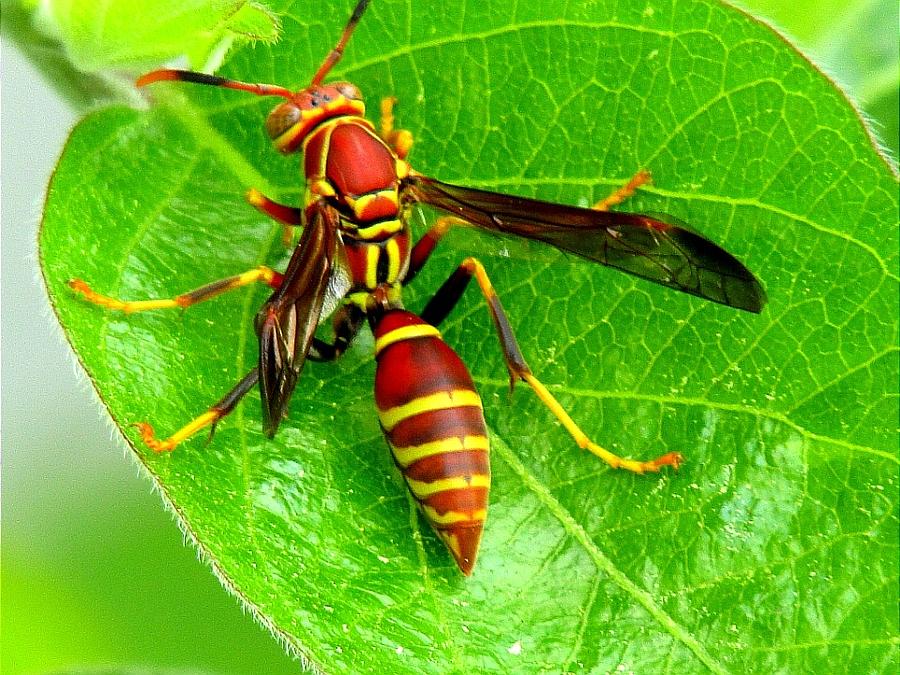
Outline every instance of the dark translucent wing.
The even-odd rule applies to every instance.
[[[319,320],[328,285],[337,248],[337,214],[324,204],[314,212],[305,225],[301,239],[287,267],[282,284],[261,308],[256,317],[256,325],[259,341],[259,369],[264,431],[271,438],[279,425],[303,367]]]
[[[452,185],[416,174],[405,180],[406,199],[428,204],[451,213],[477,226],[493,232],[541,241],[563,250],[660,284],[716,302],[752,312],[760,312],[766,301],[765,291],[751,272],[731,254],[670,216],[634,214],[575,207]]]

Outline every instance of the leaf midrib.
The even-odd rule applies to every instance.
[[[541,482],[531,475],[515,453],[499,435],[491,434],[492,447],[518,476],[523,485],[528,488],[558,521],[563,527],[582,547],[600,569],[621,589],[637,601],[667,633],[684,645],[708,668],[713,672],[725,675],[729,672],[726,667],[713,657],[693,635],[676,621],[655,602],[651,594],[640,587],[613,563],[593,541],[581,525]]]

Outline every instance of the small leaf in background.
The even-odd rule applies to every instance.
[[[82,72],[94,73],[157,63],[187,54],[193,67],[201,68],[222,40],[229,42],[236,36],[272,42],[277,36],[278,24],[276,17],[263,4],[241,0],[211,2],[207,0],[130,0],[126,2],[98,2],[91,0],[50,0],[41,4],[37,22],[64,44],[73,65]]]
[[[208,447],[198,437],[165,457],[149,453],[126,425],[149,418],[161,433],[174,430],[225,392],[256,360],[251,320],[266,290],[248,289],[180,313],[114,314],[79,301],[64,286],[69,277],[86,278],[98,291],[129,298],[164,297],[263,263],[284,265],[278,229],[242,201],[249,186],[294,203],[303,198],[297,159],[277,156],[260,127],[270,103],[235,92],[156,84],[149,111],[112,107],[89,115],[74,131],[50,187],[40,241],[41,264],[56,311],[100,395],[140,458],[228,586],[304,658],[328,672],[782,671],[889,672],[898,658],[896,569],[898,565],[896,402],[898,370],[897,179],[842,93],[767,27],[718,2],[568,3],[564,7],[392,2],[373,2],[334,77],[358,82],[374,110],[379,96],[398,96],[397,120],[417,137],[411,159],[417,170],[446,180],[577,204],[591,204],[645,166],[656,183],[629,201],[628,209],[670,212],[732,251],[763,279],[771,302],[760,317],[729,310],[550,252],[463,231],[452,233],[406,296],[417,310],[464,256],[478,254],[493,278],[532,366],[596,440],[634,457],[681,450],[689,461],[677,475],[619,476],[579,450],[523,386],[511,397],[483,301],[473,291],[449,318],[444,335],[469,364],[483,397],[493,445],[494,490],[479,565],[466,581],[413,509],[388,455],[371,403],[371,338],[362,338],[338,364],[308,364],[283,427],[273,441],[262,437],[255,394],[224,422]],[[298,2],[282,7],[283,41],[234,50],[221,74],[302,87],[332,45],[350,10],[342,3]]]

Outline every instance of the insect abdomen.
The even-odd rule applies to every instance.
[[[438,330],[405,310],[390,310],[375,325],[377,367],[375,385],[375,397],[380,421],[395,461],[426,518],[447,546],[463,573],[469,576],[474,565],[487,508],[490,477],[488,442],[481,402],[467,369],[453,350],[442,341]]]

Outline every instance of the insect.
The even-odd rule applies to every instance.
[[[264,432],[271,437],[277,431],[306,360],[329,361],[340,357],[366,322],[375,335],[375,399],[380,423],[395,461],[419,507],[466,576],[472,573],[486,515],[490,482],[488,439],[479,395],[463,362],[442,339],[438,329],[474,277],[488,306],[512,384],[524,380],[579,444],[613,467],[640,473],[678,466],[683,457],[675,451],[646,462],[622,458],[592,442],[527,366],[501,303],[480,261],[467,257],[417,315],[402,306],[402,288],[416,277],[447,230],[460,223],[499,234],[544,242],[556,248],[702,298],[752,312],[760,312],[767,298],[753,274],[728,252],[670,217],[608,211],[650,178],[644,172],[591,210],[447,184],[414,171],[406,160],[413,136],[393,126],[393,99],[383,101],[380,128],[367,121],[361,92],[350,82],[323,83],[339,58],[370,1],[360,0],[340,37],[307,86],[297,92],[275,85],[246,83],[196,72],[169,69],[153,71],[138,79],[139,87],[166,80],[196,83],[286,99],[267,116],[265,128],[276,148],[284,154],[302,152],[307,195],[302,208],[279,203],[252,189],[246,195],[250,203],[288,228],[302,227],[301,237],[283,274],[263,266],[168,299],[127,301],[99,294],[78,278],[69,281],[70,287],[89,301],[106,308],[128,312],[190,306],[231,290],[262,281],[274,289],[254,319],[259,345],[259,363],[216,404],[162,441],[149,423],[137,424],[144,443],[155,451],[170,451],[203,428],[213,429],[256,384],[260,389]],[[447,212],[414,244],[408,223],[411,209],[420,202]],[[333,339],[330,343],[314,336],[318,325],[333,313]]]

